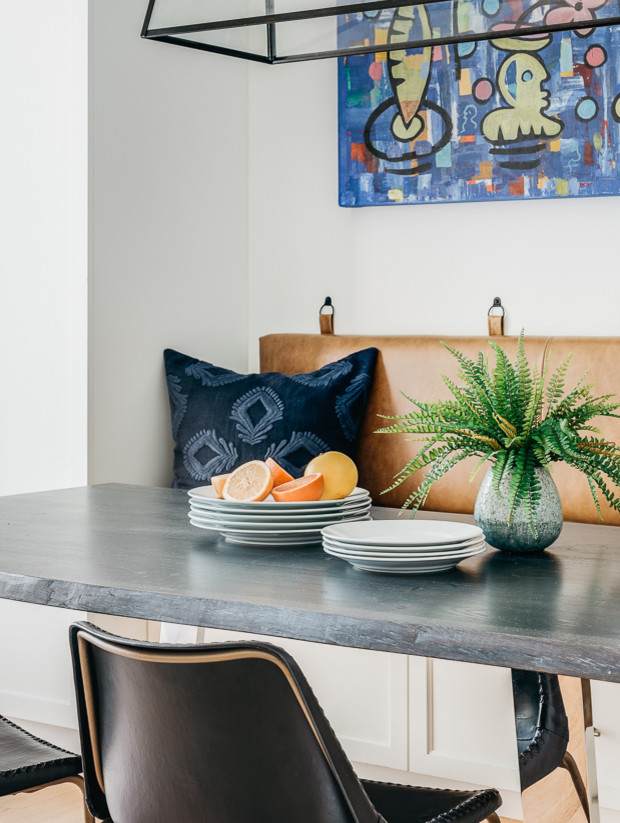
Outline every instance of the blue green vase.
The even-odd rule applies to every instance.
[[[562,531],[562,506],[557,488],[547,468],[539,467],[535,471],[541,485],[539,503],[535,511],[535,518],[537,534],[533,534],[527,519],[523,503],[519,505],[511,523],[508,526],[510,477],[506,477],[502,482],[498,491],[494,488],[492,470],[488,470],[479,489],[474,510],[474,516],[476,523],[483,531],[488,544],[503,551],[517,553],[530,553],[542,551],[556,541]]]

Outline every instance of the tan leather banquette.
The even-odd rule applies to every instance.
[[[418,444],[408,441],[406,435],[376,434],[375,430],[386,423],[376,415],[400,413],[408,410],[410,405],[400,392],[424,401],[447,398],[449,394],[441,378],[442,373],[454,378],[458,370],[455,361],[441,344],[442,340],[473,358],[482,349],[493,356],[486,337],[386,336],[355,336],[295,334],[274,334],[260,338],[260,371],[277,371],[289,374],[312,371],[353,352],[372,346],[380,350],[373,387],[361,434],[358,455],[361,485],[369,490],[376,504],[399,507],[415,487],[413,479],[387,494],[381,495],[394,476],[416,452]],[[569,389],[589,369],[588,382],[594,382],[596,394],[620,394],[620,338],[548,337],[530,337],[525,340],[528,359],[540,369],[547,358],[550,370],[555,369],[568,353],[574,354],[566,382]],[[430,510],[472,513],[483,471],[470,483],[471,463],[459,465],[433,487],[425,508]],[[560,492],[565,519],[583,522],[600,522],[584,476],[563,464],[554,464],[553,475]],[[603,419],[600,426],[603,435],[614,442],[620,442],[620,419]],[[512,359],[516,354],[516,337],[495,337]],[[602,505],[606,524],[620,525],[620,516]]]

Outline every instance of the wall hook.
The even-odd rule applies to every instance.
[[[500,297],[494,297],[492,306],[488,309],[488,328],[490,336],[504,336],[504,327],[505,309],[502,304]],[[500,310],[501,314],[496,312],[495,310]]]
[[[321,334],[334,334],[334,319],[335,309],[330,296],[326,296],[324,302],[319,311],[319,321]]]

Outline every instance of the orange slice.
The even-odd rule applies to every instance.
[[[230,473],[211,477],[211,484],[218,498],[223,499],[223,489],[227,479],[230,477]]]
[[[272,497],[278,502],[288,502],[315,501],[320,499],[323,492],[324,483],[322,474],[318,473],[305,476],[280,485],[272,490]]]
[[[292,481],[294,478],[275,461],[271,458],[267,458],[265,462],[270,469],[272,473],[274,481],[274,488],[285,483]]]
[[[227,500],[240,500],[252,502],[264,500],[269,494],[273,487],[273,475],[264,461],[253,460],[240,466],[232,472],[226,481],[223,488],[223,497]]]

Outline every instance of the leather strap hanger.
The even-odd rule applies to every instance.
[[[331,297],[327,296],[319,311],[320,334],[334,334],[334,315],[335,311],[332,302]],[[326,309],[329,311],[324,311]]]
[[[504,336],[504,324],[505,310],[501,302],[501,298],[495,297],[493,301],[493,305],[489,308],[488,315],[488,330],[490,336]],[[501,314],[496,313],[492,315],[492,312],[497,309],[501,310]]]

